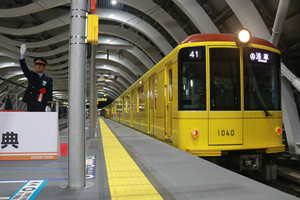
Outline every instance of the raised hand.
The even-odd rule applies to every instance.
[[[21,55],[25,55],[26,49],[27,49],[26,44],[22,44],[20,48],[20,53]]]

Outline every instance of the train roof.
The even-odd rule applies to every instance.
[[[219,41],[224,41],[235,42],[234,34],[219,34],[215,33],[217,34],[195,34],[190,36],[180,43],[182,44],[196,42],[200,42]],[[271,47],[277,49],[273,44],[268,41],[265,40],[260,38],[252,37],[250,41],[250,43],[255,44],[257,44]]]

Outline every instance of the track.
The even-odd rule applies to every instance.
[[[276,160],[277,166],[277,180],[272,181],[268,181],[262,180],[262,179],[261,175],[255,172],[248,171],[246,172],[242,172],[232,168],[232,166],[224,165],[221,164],[221,166],[235,172],[252,179],[281,191],[297,197],[300,198],[300,162],[299,160],[295,160],[288,158],[279,158]]]
[[[278,159],[277,164],[277,173],[278,177],[276,181],[273,181],[268,184],[269,185],[280,190],[295,196],[300,197],[300,163],[298,160],[282,159]]]

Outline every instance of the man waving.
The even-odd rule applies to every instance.
[[[28,80],[28,86],[26,90],[22,101],[26,103],[27,103],[27,110],[33,112],[38,111],[36,112],[50,111],[50,108],[52,101],[53,79],[43,73],[45,69],[47,62],[44,58],[35,58],[34,60],[35,68],[35,72],[28,69],[25,59],[26,45],[22,43],[20,50],[20,65],[23,72],[25,76]]]

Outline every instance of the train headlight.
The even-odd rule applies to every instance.
[[[236,31],[235,37],[236,43],[241,45],[249,43],[251,39],[251,35],[250,31],[244,28],[240,29],[237,33]]]

